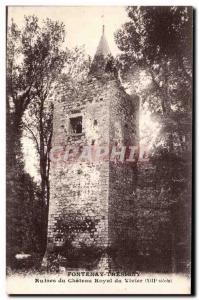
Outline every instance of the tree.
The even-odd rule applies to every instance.
[[[161,103],[161,111],[164,115],[168,115],[172,109],[173,99],[175,97],[175,104],[181,106],[182,110],[186,107],[190,108],[191,103],[190,94],[191,80],[192,54],[190,48],[192,44],[192,9],[188,7],[128,7],[127,11],[130,21],[124,24],[120,30],[115,35],[115,39],[118,46],[122,53],[120,57],[120,68],[123,74],[134,69],[138,66],[146,71],[148,76],[152,79],[153,90]]]
[[[37,70],[37,77],[34,84],[34,102],[31,103],[29,107],[29,122],[32,123],[35,116],[35,128],[37,132],[38,140],[32,129],[31,132],[31,126],[26,121],[25,127],[32,133],[36,143],[36,147],[39,155],[39,166],[41,181],[41,194],[43,199],[44,211],[44,240],[46,237],[46,229],[49,201],[50,194],[49,179],[50,162],[49,155],[51,145],[52,131],[52,119],[53,105],[52,103],[48,103],[50,94],[53,94],[53,86],[57,82],[57,78],[65,64],[67,56],[66,51],[60,49],[63,42],[64,34],[64,25],[57,22],[53,22],[48,18],[44,23],[43,27],[38,27],[34,35],[34,45],[31,50],[27,48],[26,59],[34,65]],[[30,39],[29,34],[24,34],[22,42],[26,45],[29,45]]]
[[[57,68],[52,74],[48,67],[49,61],[41,67],[41,73],[46,74],[39,78],[36,88],[34,102],[30,103],[28,108],[23,118],[23,127],[27,135],[34,143],[39,159],[39,168],[41,187],[41,194],[43,199],[44,223],[43,232],[44,240],[46,240],[47,234],[47,225],[50,194],[50,183],[49,179],[50,165],[50,155],[53,126],[53,108],[57,98],[59,98],[59,94],[64,95],[67,88],[78,88],[78,84],[82,83],[88,71],[89,60],[82,49],[75,48],[74,50],[66,50],[64,56],[60,56],[60,60],[58,65],[58,55],[57,58]]]
[[[30,16],[25,18],[25,25],[23,29],[19,30],[16,24],[12,21],[11,26],[8,26],[7,45],[7,101],[8,129],[12,135],[12,147],[13,155],[9,152],[8,158],[14,157],[15,145],[20,140],[21,134],[22,118],[29,104],[34,100],[36,95],[40,92],[40,96],[44,97],[58,73],[64,64],[65,51],[59,50],[64,38],[64,25],[57,22],[53,22],[48,19],[44,22],[44,26],[40,29],[38,22],[38,18],[34,16]],[[43,88],[43,95],[41,90]]]
[[[8,27],[7,40],[7,138],[7,188],[9,191],[7,199],[7,213],[8,217],[7,224],[13,230],[8,230],[9,249],[15,253],[19,247],[21,238],[19,235],[17,240],[13,238],[18,225],[24,217],[23,212],[23,201],[20,193],[18,193],[18,183],[21,179],[24,172],[24,167],[21,140],[23,129],[23,118],[28,109],[32,108],[32,112],[38,120],[39,140],[39,147],[41,182],[41,196],[43,200],[43,213],[46,216],[45,201],[45,189],[48,184],[47,175],[49,171],[49,162],[48,153],[50,146],[52,133],[50,129],[52,125],[51,113],[52,107],[51,105],[45,113],[46,106],[45,102],[48,96],[52,86],[55,81],[57,76],[61,71],[65,62],[66,52],[60,48],[64,40],[65,29],[62,23],[52,21],[48,19],[44,21],[42,27],[39,26],[38,18],[34,16],[25,17],[25,26],[20,30],[14,22]],[[21,212],[16,219],[15,215],[15,210]],[[23,180],[22,185],[25,193],[26,186],[23,186]],[[48,133],[45,131],[47,126],[49,130]],[[48,151],[44,150],[47,144]],[[46,223],[46,218],[45,216],[44,223]]]
[[[192,9],[189,7],[128,7],[127,11],[130,21],[124,24],[121,29],[116,32],[115,37],[116,42],[119,48],[122,52],[118,61],[121,77],[129,83],[131,90],[137,84],[137,88],[136,92],[140,95],[142,104],[146,103],[148,107],[154,115],[162,123],[162,136],[164,136],[164,145],[166,140],[167,146],[172,152],[174,149],[174,138],[183,152],[184,148],[189,148],[191,128],[192,90]],[[145,88],[141,88],[146,78],[150,78],[150,84]],[[142,72],[146,73],[144,77],[139,76]]]
[[[40,187],[42,204],[43,220],[43,225],[41,229],[44,248],[45,249],[46,240],[47,234],[47,224],[49,204],[50,194],[50,183],[49,179],[50,165],[50,155],[52,135],[53,125],[53,103],[47,99],[36,98],[34,102],[30,104],[28,109],[23,118],[23,126],[25,135],[33,141],[33,145],[35,146],[38,159],[38,168],[40,176]]]
[[[181,241],[187,245],[185,234],[179,234],[176,224],[181,218],[181,215],[186,215],[185,228],[188,224],[189,212],[187,214],[187,204],[190,198],[191,162],[190,141],[191,143],[191,122],[192,100],[192,9],[189,7],[128,7],[127,12],[129,19],[115,35],[115,39],[118,46],[122,52],[118,61],[121,78],[126,81],[132,90],[137,85],[137,92],[141,98],[142,104],[146,104],[148,109],[152,112],[154,117],[161,123],[161,130],[158,140],[154,146],[152,161],[155,167],[155,183],[157,191],[169,203],[170,209],[172,238],[171,236],[173,267],[175,269],[176,252],[174,253],[181,235]],[[142,80],[150,79],[147,87],[142,88]],[[139,75],[144,73],[143,78]]]

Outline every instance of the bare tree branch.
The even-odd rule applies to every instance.
[[[31,128],[23,122],[23,124],[26,130],[28,130],[31,134],[34,141],[36,145],[36,148],[39,155],[40,153],[40,149],[38,141],[36,136]]]

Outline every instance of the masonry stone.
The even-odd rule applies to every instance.
[[[55,160],[51,160],[50,187],[50,197],[46,259],[50,266],[54,258],[59,257],[59,266],[66,268],[95,269],[109,268],[111,270],[137,270],[142,269],[146,271],[152,260],[155,256],[153,270],[157,270],[158,261],[166,257],[171,257],[170,246],[165,249],[162,239],[171,242],[168,233],[168,225],[170,221],[169,204],[161,199],[161,193],[157,194],[155,183],[155,167],[151,164],[147,164],[139,161],[136,153],[134,161],[118,160],[117,155],[110,158],[109,154],[111,150],[121,155],[122,146],[139,146],[139,97],[135,95],[128,95],[122,86],[118,77],[117,71],[103,32],[102,36],[91,66],[87,79],[78,89],[71,88],[63,95],[59,94],[54,105],[53,132],[52,147]],[[165,259],[165,272],[170,266],[170,261]],[[92,158],[98,152],[99,160]],[[92,160],[87,159],[91,156]]]

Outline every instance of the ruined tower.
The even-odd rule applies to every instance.
[[[60,96],[59,101],[55,101],[52,148],[54,152],[50,157],[59,158],[51,162],[50,186],[51,184],[48,226],[47,257],[49,261],[54,259],[55,255],[60,254],[61,259],[60,263],[69,268],[96,268],[102,256],[106,254],[110,259],[108,263],[110,269],[124,269],[130,265],[129,257],[133,257],[135,230],[133,204],[135,200],[136,172],[136,162],[118,161],[117,156],[122,155],[122,146],[134,146],[138,144],[138,116],[139,102],[137,96],[129,96],[125,91],[118,78],[117,70],[106,39],[103,26],[102,35],[95,55],[93,59],[87,79],[77,90],[72,88],[65,94]],[[87,161],[91,150],[94,154],[98,153],[98,160]],[[130,251],[131,255],[125,254]]]

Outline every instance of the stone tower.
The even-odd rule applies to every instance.
[[[138,118],[139,102],[137,96],[129,96],[122,87],[118,77],[117,70],[106,39],[103,26],[102,35],[86,81],[78,90],[70,89],[65,95],[61,95],[60,100],[55,102],[52,149],[56,150],[53,157],[59,157],[56,162],[52,161],[51,166],[50,182],[51,186],[49,212],[47,250],[46,255],[48,262],[56,257],[61,257],[59,264],[63,264],[67,268],[86,268],[95,269],[103,256],[109,257],[107,264],[109,269],[125,269],[133,263],[129,261],[129,256],[133,259],[135,231],[133,203],[135,199],[136,173],[136,162],[118,161],[123,146],[134,146],[138,144]],[[99,159],[88,160],[89,155],[93,156],[93,152]]]

